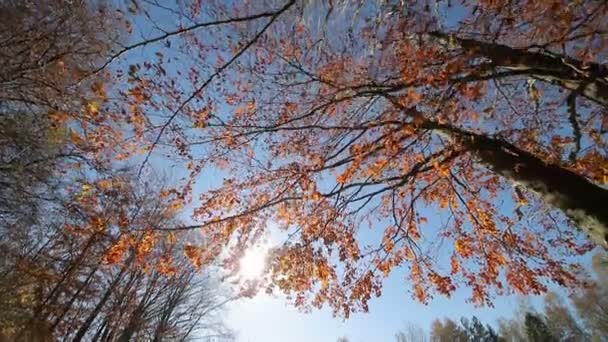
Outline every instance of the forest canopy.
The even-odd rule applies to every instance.
[[[75,303],[63,294],[93,290],[78,283],[89,275],[111,277],[110,287],[157,274],[171,278],[184,260],[200,274],[217,267],[227,278],[238,277],[240,261],[247,250],[270,236],[275,242],[266,260],[266,270],[258,279],[235,280],[238,295],[250,296],[259,290],[286,294],[295,305],[306,309],[327,305],[339,316],[367,310],[370,299],[381,295],[383,282],[396,268],[406,269],[404,287],[419,301],[428,304],[434,295],[450,296],[458,289],[465,289],[474,305],[491,305],[496,296],[511,294],[544,294],[551,283],[571,289],[587,286],[582,257],[591,251],[608,249],[608,165],[607,152],[608,114],[608,4],[604,1],[517,0],[501,1],[434,0],[406,1],[302,0],[161,2],[153,0],[130,1],[100,7],[82,2],[66,7],[59,1],[49,1],[48,7],[9,1],[3,3],[0,106],[2,206],[2,240],[21,251],[34,233],[48,263],[67,254],[76,264],[57,272],[77,290],[33,287],[44,295],[33,313],[50,316],[54,330],[68,316],[48,313],[47,301]],[[108,307],[104,301],[83,326],[98,322],[98,334],[111,333],[98,313]],[[39,264],[29,252],[17,255],[11,270],[23,261]],[[133,322],[143,322],[137,312]]]

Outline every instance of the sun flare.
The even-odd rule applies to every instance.
[[[248,249],[243,256],[240,261],[239,266],[239,275],[242,279],[247,280],[253,280],[257,279],[261,277],[264,271],[266,264],[266,256],[267,256],[269,247],[266,245],[257,245]]]

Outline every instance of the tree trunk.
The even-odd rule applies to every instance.
[[[517,71],[532,78],[553,84],[577,93],[603,106],[608,107],[608,67],[595,63],[585,63],[569,57],[553,54],[529,51],[528,49],[517,49],[501,44],[484,42],[472,39],[457,38],[441,32],[431,32],[431,36],[448,42],[453,41],[465,50],[473,52],[491,60],[493,65],[498,68]]]
[[[193,273],[188,273],[178,278],[175,283],[173,291],[168,295],[166,301],[162,306],[162,310],[155,330],[152,342],[161,342],[166,331],[169,327],[169,321],[180,301],[184,299],[185,292],[193,277]]]
[[[74,342],[81,341],[87,332],[101,310],[110,297],[114,290],[121,280],[127,269],[130,262],[126,262],[122,267],[120,271],[114,280],[105,292],[103,296],[92,311],[88,316],[81,327],[78,330],[73,340]]]
[[[591,183],[587,179],[580,175],[556,165],[549,164],[532,154],[522,150],[505,141],[466,131],[447,125],[428,120],[421,127],[437,131],[459,142],[485,166],[514,183],[520,184],[539,195],[545,202],[562,211],[577,227],[585,232],[593,242],[608,249],[608,190]]]
[[[119,342],[127,342],[131,340],[133,336],[140,328],[141,322],[144,317],[149,305],[154,302],[158,298],[151,298],[155,290],[157,290],[156,286],[161,274],[155,273],[149,281],[145,292],[142,296],[137,307],[131,314],[127,325],[122,332],[118,339]],[[160,288],[159,291],[163,291]]]
[[[68,265],[66,269],[62,271],[62,277],[54,286],[50,292],[36,309],[33,317],[39,320],[44,320],[47,318],[44,310],[52,305],[58,298],[61,292],[62,285],[66,282],[70,281],[72,277],[81,265],[83,261],[85,261],[89,250],[97,241],[99,233],[94,233],[87,241],[82,250],[74,260]]]
[[[99,264],[97,264],[90,272],[84,282],[79,286],[77,290],[72,296],[68,302],[63,306],[61,313],[57,315],[51,327],[51,331],[54,332],[57,327],[61,322],[67,313],[71,310],[72,306],[76,300],[81,299],[80,295],[83,290],[87,288],[90,284],[91,280],[99,268]]]

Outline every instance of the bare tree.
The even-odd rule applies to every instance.
[[[588,337],[568,308],[557,294],[553,293],[550,293],[545,296],[544,311],[548,328],[552,335],[556,337],[560,341],[583,341]]]
[[[395,337],[396,342],[428,342],[429,340],[428,336],[425,330],[419,326],[414,324],[409,323],[411,324],[407,324],[404,330],[397,333]]]

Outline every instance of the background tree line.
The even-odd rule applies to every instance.
[[[536,311],[528,305],[522,303],[511,318],[500,318],[496,328],[489,324],[485,324],[478,318],[474,316],[470,319],[464,318],[457,322],[447,318],[434,320],[430,327],[430,333],[415,325],[410,325],[395,335],[396,342],[449,342],[453,341],[466,342],[549,342],[606,341],[608,334],[608,266],[606,256],[602,254],[594,256],[593,261],[594,278],[590,279],[589,287],[571,294],[567,301],[554,293],[550,293],[545,296],[542,311]]]

